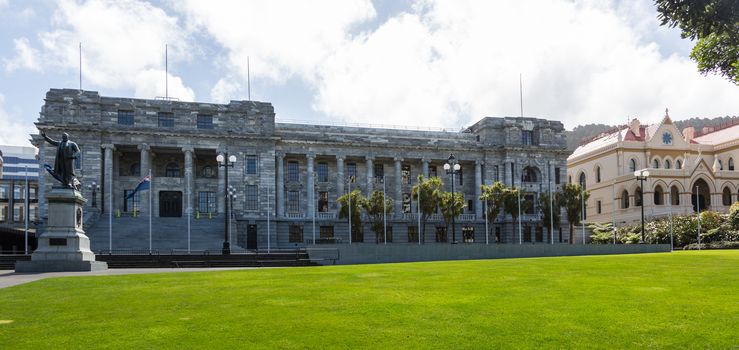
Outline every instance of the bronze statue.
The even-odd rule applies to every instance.
[[[61,182],[64,187],[78,189],[79,185],[74,172],[74,161],[80,156],[80,150],[78,146],[75,142],[69,140],[69,137],[67,133],[63,133],[61,141],[57,141],[50,138],[42,131],[41,135],[46,141],[55,146],[57,146],[57,150],[53,170],[53,172],[49,171],[55,178]]]

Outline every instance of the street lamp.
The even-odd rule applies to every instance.
[[[447,163],[445,163],[443,167],[447,174],[451,176],[452,200],[452,209],[455,201],[455,176],[459,171],[462,167],[458,163],[453,154],[450,154]],[[455,217],[455,215],[452,215],[452,226],[453,236],[452,243],[456,243]]]
[[[644,224],[645,220],[644,207],[645,202],[644,195],[644,182],[649,176],[649,171],[645,170],[638,170],[634,172],[634,176],[640,181],[641,211],[641,242],[644,243],[645,241],[645,237]]]
[[[230,221],[233,217],[233,202],[236,197],[237,197],[237,190],[232,186],[228,186],[228,192],[229,208],[228,212],[229,218],[229,242],[232,241],[232,224]]]
[[[95,208],[97,207],[96,202],[96,193],[100,190],[100,186],[94,182],[92,182],[92,183],[88,185],[88,189],[92,191],[92,207]]]
[[[226,208],[225,212],[224,233],[224,239],[222,251],[223,255],[230,255],[230,243],[229,239],[230,233],[230,223],[229,207],[228,179],[228,168],[233,167],[237,157],[233,155],[229,156],[227,151],[223,154],[219,154],[216,158],[219,167],[224,167],[224,178],[225,182],[224,191],[224,197]]]

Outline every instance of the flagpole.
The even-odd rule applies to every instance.
[[[152,200],[153,182],[151,176],[151,169],[150,167],[148,177],[149,175],[149,250],[151,254],[152,246]]]
[[[490,244],[489,243],[489,236],[488,217],[488,200],[487,197],[484,203],[485,205],[484,211],[485,209],[485,231],[486,245]]]
[[[112,254],[112,224],[113,210],[113,206],[112,179],[112,164],[111,166],[111,170],[108,174],[108,181],[109,185],[108,187],[109,201],[109,205],[108,209],[109,213],[109,253]]]
[[[518,218],[519,244],[522,244],[522,238],[521,219],[521,207],[520,188],[517,192],[518,196]]]
[[[384,174],[382,179],[383,181],[383,224],[384,242],[385,246],[387,243],[387,234],[386,229],[387,225],[386,218],[386,211],[385,194],[386,192],[385,187]]]
[[[30,200],[29,197],[28,174],[28,169],[27,165],[24,165],[25,173],[25,206],[24,213],[25,233],[24,250],[26,255],[29,254],[28,243],[28,234],[29,204]]]
[[[417,216],[418,226],[417,230],[418,236],[418,243],[420,246],[422,241],[421,238],[421,182],[419,178],[418,193],[418,199],[417,204],[418,218]]]

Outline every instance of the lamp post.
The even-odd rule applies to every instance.
[[[347,197],[348,205],[348,212],[349,234],[349,243],[351,246],[352,242],[352,221],[351,223],[352,213],[351,207],[352,197],[351,185],[355,180],[355,176],[351,175],[349,176],[348,176],[346,180],[348,185],[348,199]],[[315,245],[315,241],[314,239],[314,243]]]
[[[219,167],[224,168],[224,178],[225,182],[224,191],[224,197],[226,208],[225,212],[224,233],[224,239],[222,251],[223,255],[230,255],[230,243],[229,239],[230,233],[230,225],[229,204],[228,181],[228,168],[233,166],[236,161],[236,157],[233,155],[228,156],[228,151],[223,154],[219,154],[216,158]]]
[[[233,202],[236,197],[237,197],[237,193],[236,189],[232,186],[228,186],[228,192],[229,208],[228,212],[229,218],[229,242],[232,241],[232,224],[231,220],[233,217]]]
[[[452,208],[454,207],[455,197],[455,176],[461,168],[460,164],[457,161],[453,154],[450,154],[447,163],[445,163],[443,167],[447,174],[451,176],[452,202]],[[456,243],[455,215],[452,215],[452,234],[453,232],[452,244]]]
[[[96,182],[92,182],[92,183],[88,185],[88,189],[92,191],[92,207],[95,208],[97,207],[96,202],[96,195],[97,193],[100,189],[100,187]]]
[[[645,243],[645,237],[644,224],[645,220],[644,207],[645,202],[644,195],[644,182],[649,176],[649,171],[645,170],[638,170],[634,172],[636,179],[640,181],[641,211],[641,243]]]

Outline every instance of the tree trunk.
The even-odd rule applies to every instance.
[[[574,224],[571,222],[570,221],[569,227],[570,235],[569,240],[569,244],[573,244],[574,240]]]

